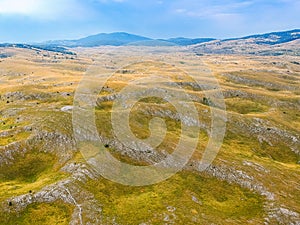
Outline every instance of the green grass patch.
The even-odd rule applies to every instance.
[[[0,139],[0,146],[4,146],[12,143],[17,141],[26,140],[30,135],[30,133],[28,132],[22,132],[12,135],[10,135],[6,137]]]
[[[258,102],[254,102],[246,99],[234,98],[230,98],[232,99],[226,99],[225,101],[228,112],[229,111],[237,112],[237,113],[241,114],[258,113],[262,113],[267,111],[268,109],[268,107]]]
[[[16,156],[12,164],[0,164],[0,181],[3,182],[15,180],[22,182],[26,182],[31,183],[36,181],[41,174],[53,168],[53,167],[57,160],[56,156],[48,153],[40,152],[36,150],[31,151],[26,153],[23,157],[20,153],[20,155]]]
[[[23,212],[19,213],[13,213],[9,214],[2,212],[0,214],[0,224],[13,225],[17,225],[15,224],[22,225],[67,225],[70,223],[73,210],[74,206],[59,201],[52,203],[37,203],[29,205]]]
[[[300,156],[293,152],[291,150],[288,146],[283,143],[277,143],[272,146],[265,142],[260,143],[257,138],[246,136],[240,133],[238,134],[231,132],[228,129],[223,144],[224,149],[226,150],[222,156],[223,157],[232,157],[232,154],[235,158],[238,156],[245,159],[248,158],[252,158],[254,155],[259,157],[268,158],[279,162],[296,164],[300,160]]]
[[[13,196],[18,196],[32,192],[35,192],[39,190],[48,185],[50,185],[63,179],[67,178],[70,175],[68,174],[56,171],[51,171],[53,172],[48,172],[41,174],[37,180],[33,183],[24,182],[16,180],[9,181],[3,182],[0,183],[0,201],[4,201],[4,200],[12,197]]]
[[[157,104],[165,104],[167,103],[164,99],[156,97],[147,97],[149,98],[144,98],[139,101],[140,102],[144,103]]]
[[[143,223],[160,224],[168,214],[175,224],[204,224],[211,223],[224,224],[224,220],[229,218],[233,221],[245,222],[249,219],[259,222],[263,221],[263,198],[257,194],[236,185],[229,184],[214,178],[190,172],[181,172],[170,179],[161,183],[155,185],[144,187],[132,187],[119,185],[103,179],[99,180],[92,180],[88,181],[85,187],[94,194],[97,200],[103,204],[103,214],[108,224],[114,217],[117,223],[124,224],[139,224]],[[174,208],[171,213],[170,208]]]

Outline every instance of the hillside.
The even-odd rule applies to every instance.
[[[300,29],[293,29],[295,30],[276,32],[268,33],[264,34],[252,35],[240,38],[227,39],[223,41],[238,40],[250,40],[255,43],[258,44],[275,45],[284,43],[296,40],[300,38]]]
[[[293,55],[300,56],[300,47],[299,43],[300,37],[300,30],[299,29],[295,30],[282,32],[275,32],[266,34],[258,35],[254,35],[240,38],[236,38],[223,40],[218,40],[207,43],[202,43],[190,47],[198,54],[242,54],[267,56],[274,55],[272,56],[281,55]]]
[[[87,48],[74,48],[75,55],[35,49],[7,47],[0,48],[0,111],[0,224],[14,225],[43,224],[121,224],[249,224],[300,224],[300,113],[300,65],[299,56],[213,55],[197,55],[185,48],[171,47],[150,47],[136,48],[129,46],[115,50],[107,47]],[[121,185],[103,178],[96,169],[88,163],[76,143],[73,130],[72,112],[76,89],[89,67],[97,61],[96,55],[100,55],[100,72],[115,71],[97,97],[94,109],[96,126],[105,148],[116,158],[123,162],[135,165],[148,165],[164,159],[173,152],[180,139],[183,126],[199,130],[199,134],[189,134],[188,138],[199,138],[195,153],[183,170],[161,183],[139,187]],[[166,136],[156,148],[130,148],[121,143],[116,137],[111,122],[114,101],[121,98],[124,107],[128,109],[130,96],[119,92],[132,81],[148,77],[154,74],[158,74],[171,80],[159,82],[158,86],[165,89],[164,99],[152,98],[143,98],[130,109],[130,127],[135,137],[143,141],[155,134],[159,140],[162,131],[152,129],[152,119],[158,117],[166,123]],[[208,93],[215,93],[214,86],[210,86],[211,78],[208,74],[209,69],[218,81],[225,99],[227,115],[225,119],[227,128],[221,149],[212,164],[203,172],[198,165],[211,135],[212,110],[224,113],[213,100],[206,97],[204,90]],[[187,115],[183,118],[167,100],[172,99],[171,93],[181,93],[185,91],[191,98],[186,106],[194,105],[199,115],[199,124]],[[199,86],[189,77],[187,70],[199,73]],[[145,88],[145,82],[139,82],[134,84]],[[298,42],[289,42],[291,49]],[[134,58],[140,63],[131,63]],[[86,124],[83,119],[79,124]],[[117,171],[117,167],[110,170]]]

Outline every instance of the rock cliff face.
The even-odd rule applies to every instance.
[[[285,56],[281,57],[235,56],[217,55],[201,57],[212,71],[220,84],[227,108],[227,129],[223,144],[214,162],[204,171],[200,170],[200,161],[211,134],[211,107],[217,108],[212,100],[206,98],[202,90],[215,90],[207,86],[200,87],[189,80],[179,80],[184,74],[173,74],[178,80],[163,84],[166,88],[178,91],[186,90],[199,114],[199,122],[187,115],[183,116],[170,104],[160,99],[143,99],[131,109],[130,125],[136,137],[142,140],[151,136],[149,125],[152,118],[158,117],[166,121],[167,135],[161,144],[156,148],[145,145],[143,149],[130,148],[116,138],[111,125],[111,113],[113,102],[117,99],[122,99],[125,105],[130,96],[119,93],[129,78],[153,72],[161,73],[175,70],[171,65],[165,66],[162,72],[155,62],[135,64],[116,72],[116,79],[109,80],[105,88],[99,94],[95,108],[96,122],[99,136],[105,147],[116,158],[124,162],[136,165],[147,165],[159,162],[164,159],[175,149],[181,134],[181,127],[185,125],[199,129],[199,143],[193,156],[184,169],[173,177],[159,184],[143,187],[130,187],[119,185],[105,179],[91,166],[87,163],[78,150],[73,134],[72,113],[73,98],[76,87],[96,50],[92,49],[78,49],[77,59],[70,59],[63,54],[49,53],[43,57],[34,50],[4,49],[12,56],[0,62],[0,224],[28,224],[28,221],[34,221],[39,204],[64,204],[74,211],[63,220],[56,219],[57,211],[48,211],[44,217],[45,224],[55,221],[59,224],[95,224],[270,224],[300,224],[300,112],[300,69],[298,57]],[[175,56],[184,61],[189,59],[190,53],[185,52]],[[98,52],[105,53],[106,49],[99,48]],[[48,63],[39,63],[41,59]],[[58,62],[51,62],[55,57]]]

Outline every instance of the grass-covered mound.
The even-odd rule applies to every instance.
[[[144,187],[132,187],[119,185],[103,179],[99,180],[90,180],[85,187],[94,194],[97,200],[103,204],[103,217],[108,219],[107,223],[111,222],[115,217],[116,222],[122,224],[139,224],[143,223],[156,224],[160,224],[164,221],[176,224],[209,224],[214,223],[218,224],[231,223],[243,223],[250,219],[258,224],[263,220],[263,205],[264,201],[261,196],[239,186],[230,184],[212,177],[189,172],[181,172],[170,179],[161,183],[155,185]]]

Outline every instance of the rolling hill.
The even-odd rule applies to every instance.
[[[288,31],[274,32],[270,33],[253,35],[240,38],[236,38],[223,40],[223,42],[234,40],[250,40],[257,44],[262,44],[273,45],[280,44],[296,40],[300,38],[300,29],[296,29]]]
[[[300,29],[295,30],[269,33],[257,35],[253,35],[245,37],[239,38],[235,38],[223,40],[217,40],[206,43],[202,43],[195,45],[191,47],[194,52],[199,55],[206,54],[230,54],[255,55],[270,56],[287,55],[300,56]]]
[[[95,53],[104,53],[110,48],[73,48],[76,55],[72,56],[62,53],[37,49],[9,47],[0,48],[1,59],[0,64],[0,224],[18,225],[117,224],[121,225],[162,224],[195,224],[212,225],[243,224],[247,225],[300,224],[300,134],[300,68],[298,56],[216,55],[196,56],[192,51],[183,51],[179,48],[142,47],[143,51],[134,52],[134,48],[130,46],[110,52],[103,57],[97,71],[114,71],[112,77],[105,82],[105,86],[96,98],[96,105],[94,110],[97,133],[112,156],[122,162],[139,166],[143,166],[160,162],[170,155],[181,141],[183,126],[188,126],[187,130],[198,129],[197,133],[189,133],[183,137],[199,139],[199,143],[189,162],[183,170],[164,182],[153,185],[139,187],[127,186],[115,183],[103,177],[86,160],[76,143],[75,133],[78,129],[73,121],[72,106],[76,100],[77,88],[83,78],[90,75],[85,72],[92,66]],[[207,67],[213,72],[223,93],[227,116],[218,118],[226,121],[227,130],[220,151],[211,165],[204,172],[198,169],[211,134],[213,110],[220,110],[214,101],[206,97],[206,93],[215,93]],[[160,145],[154,148],[147,144],[141,149],[125,145],[116,137],[112,123],[114,104],[119,98],[130,113],[129,124],[133,135],[140,140],[160,134],[162,127],[152,128],[153,119],[158,118],[165,124],[166,134]],[[142,89],[149,83],[141,82],[144,77],[148,80],[158,74],[165,79],[157,81],[153,90],[167,98],[143,98],[130,109],[132,94],[121,92],[132,83]],[[182,116],[169,100],[177,93],[186,93],[190,99],[183,105],[195,107],[199,116],[199,123],[187,113]],[[198,85],[185,71],[194,71],[200,76]],[[132,64],[132,59],[144,57],[148,60]],[[295,45],[297,40],[280,45],[282,49],[289,44]],[[202,60],[206,66],[198,65]],[[86,124],[82,119],[79,124]],[[113,167],[112,171],[119,170]]]

